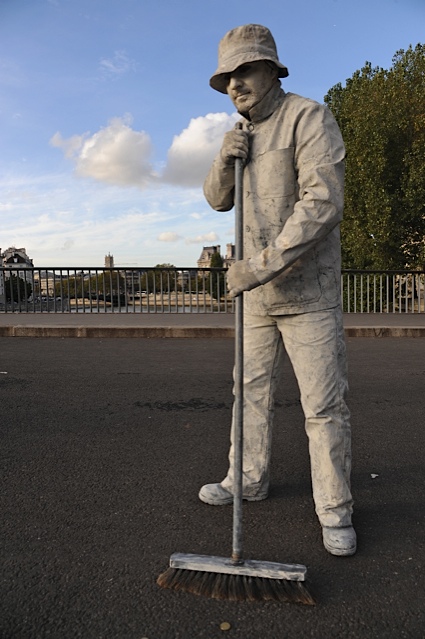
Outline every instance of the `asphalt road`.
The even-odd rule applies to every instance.
[[[230,553],[232,506],[213,508],[198,501],[197,492],[202,483],[221,480],[225,473],[231,405],[233,342],[229,339],[64,339],[0,338],[0,412],[2,441],[0,639],[212,639],[220,637],[243,639],[392,639],[425,637],[425,582],[424,485],[425,339],[348,339],[353,433],[353,491],[356,503],[355,522],[359,537],[359,552],[352,558],[334,558],[324,550],[311,496],[307,447],[296,383],[288,364],[279,394],[273,454],[273,484],[269,500],[244,505],[246,555],[255,559],[306,564],[319,604],[313,608],[287,604],[222,602],[157,588],[155,581],[173,551],[221,555]],[[231,624],[228,631],[219,629],[222,622]]]

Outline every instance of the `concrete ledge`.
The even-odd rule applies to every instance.
[[[425,327],[345,327],[345,333],[346,337],[362,337],[383,338],[394,337],[392,338],[411,337],[418,338],[425,337]]]
[[[108,338],[234,338],[234,329],[227,327],[186,327],[182,326],[162,327],[147,326],[143,327],[104,327],[82,326],[38,326],[16,325],[14,326],[0,326],[0,337],[38,337],[43,338],[47,337],[66,338],[95,338],[99,339]]]
[[[114,326],[50,326],[10,325],[8,326],[0,326],[0,337],[15,337],[44,338],[48,337],[63,338],[95,338],[99,339],[114,338],[234,338],[234,327],[213,326],[128,326],[124,327]],[[359,337],[376,338],[398,338],[405,337],[421,338],[425,337],[425,327],[402,327],[398,326],[390,327],[373,327],[361,326],[359,327],[345,327],[345,334],[347,338]]]
[[[235,315],[227,313],[98,313],[0,313],[0,337],[39,337],[74,338],[79,337],[106,338],[234,338]],[[402,337],[416,338],[425,337],[425,313],[344,313],[343,320],[346,336],[351,338],[358,337],[379,338]]]

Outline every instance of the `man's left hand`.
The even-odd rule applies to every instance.
[[[230,297],[233,298],[241,294],[242,292],[251,290],[257,287],[261,284],[251,269],[248,260],[241,260],[234,263],[229,269],[227,273],[227,285]]]

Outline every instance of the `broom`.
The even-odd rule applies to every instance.
[[[307,570],[305,566],[296,564],[284,564],[262,561],[243,559],[242,552],[242,506],[243,496],[242,473],[243,439],[243,294],[235,299],[235,402],[234,457],[233,541],[232,554],[230,558],[215,556],[177,553],[171,554],[169,568],[157,578],[157,584],[161,587],[224,600],[237,601],[270,601],[287,602],[314,605],[315,601],[305,584]],[[235,225],[236,229],[235,256],[237,261],[243,259],[243,211],[242,207],[243,185],[243,161],[239,158],[235,159]]]

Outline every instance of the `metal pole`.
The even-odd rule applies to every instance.
[[[232,560],[234,564],[242,563],[242,511],[243,489],[243,469],[242,465],[243,455],[243,328],[243,295],[242,293],[235,299],[235,395],[234,418],[234,477],[233,526],[233,543]],[[235,260],[243,260],[243,160],[236,157],[235,164]]]

